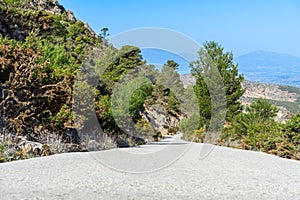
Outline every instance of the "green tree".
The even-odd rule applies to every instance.
[[[285,132],[285,137],[286,137],[288,141],[292,142],[293,144],[298,146],[298,149],[300,149],[300,114],[296,114],[289,120],[288,120],[284,126],[286,131]]]
[[[107,37],[111,34],[108,33],[109,29],[106,27],[105,27],[101,29],[100,37],[103,39],[107,39]]]
[[[245,110],[246,112],[239,113],[238,115],[234,117],[233,123],[232,127],[228,127],[223,129],[223,137],[231,140],[235,140],[244,139],[247,144],[256,149],[262,148],[267,140],[274,137],[274,135],[280,133],[280,124],[276,123],[274,119],[278,111],[277,107],[271,104],[268,100],[259,98],[261,99],[257,99],[252,103]]]
[[[123,46],[119,51],[110,46],[107,51],[107,55],[105,55],[96,62],[96,67],[95,71],[100,75],[100,84],[98,88],[102,94],[106,95],[107,94],[111,94],[115,83],[121,80],[123,76],[132,71],[139,68],[146,63],[144,62],[141,54],[141,50],[138,47],[130,46]]]
[[[254,121],[257,123],[263,123],[267,121],[273,120],[273,116],[274,117],[278,114],[276,113],[280,110],[275,106],[273,105],[266,99],[260,98],[256,100],[248,107],[246,109],[247,114],[251,117],[252,121]]]
[[[213,105],[212,102],[221,102],[220,104],[225,103],[222,99],[226,98],[227,108],[226,121],[232,121],[233,117],[243,110],[241,104],[238,100],[243,95],[244,91],[241,84],[244,79],[242,75],[238,73],[238,65],[233,62],[233,57],[232,53],[227,52],[217,43],[213,41],[204,43],[203,47],[199,50],[198,55],[199,55],[197,60],[191,63],[192,71],[193,76],[196,78],[196,84],[194,87],[195,93],[198,98],[200,117],[200,125],[208,127],[213,113],[217,116],[216,123],[218,123],[218,117],[224,115],[224,109],[220,109],[223,105]],[[215,126],[218,128],[222,125],[220,124]],[[212,90],[208,88],[214,88]]]
[[[199,128],[199,123],[200,117],[198,113],[193,113],[188,118],[184,118],[180,123],[179,126],[180,131],[183,133],[183,138],[186,140],[190,140],[194,139],[195,135],[195,131]]]
[[[179,75],[178,70],[179,64],[172,60],[168,60],[166,64],[163,65],[161,72],[158,76],[157,78],[157,82],[156,83],[161,86],[161,89],[166,89],[170,91],[168,100],[167,105],[167,109],[170,111],[179,111],[179,106],[182,100],[184,89],[184,87]]]
[[[153,72],[154,66],[146,64],[141,55],[141,51],[138,47],[130,46],[124,46],[119,50],[109,45],[105,50],[104,55],[95,60],[95,71],[99,78],[99,83],[97,87],[97,92],[96,96],[97,106],[96,112],[100,122],[104,131],[112,135],[116,136],[123,133],[118,127],[119,126],[124,130],[128,128],[132,131],[134,131],[134,125],[140,118],[140,112],[142,111],[144,102],[147,97],[152,95],[152,85],[154,81],[155,73]]]
[[[188,116],[189,116],[193,113],[197,112],[197,114],[199,114],[198,107],[198,100],[196,95],[195,94],[193,86],[189,85],[184,91],[184,103],[183,112]]]

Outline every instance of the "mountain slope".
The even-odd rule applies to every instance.
[[[72,103],[72,89],[75,75],[87,53],[93,48],[97,46],[101,47],[101,39],[85,24],[81,21],[76,19],[71,11],[67,11],[55,0],[2,0],[0,4],[0,61],[1,65],[0,72],[0,144],[0,162],[3,161],[2,149],[11,151],[8,156],[11,160],[26,158],[30,155],[47,155],[57,151],[76,151],[81,150],[78,139],[78,134],[73,128],[73,117],[71,113]],[[57,143],[58,147],[51,150],[50,144]]]
[[[146,139],[152,140],[160,137],[163,131],[167,133],[177,131],[174,127],[178,125],[179,116],[178,101],[166,88],[158,86],[158,81],[165,81],[151,65],[147,65],[141,54],[141,50],[137,47],[126,45],[118,49],[109,44],[102,33],[98,35],[86,24],[76,19],[71,11],[67,11],[55,0],[5,0],[0,2],[0,107],[0,162],[72,151],[100,150],[115,147],[126,147],[144,143]],[[145,74],[151,81],[139,89],[134,89],[139,82],[129,81],[134,77],[133,72]],[[171,80],[176,80],[180,83],[177,69],[169,69],[165,66]],[[136,91],[132,95],[128,105],[123,97],[132,91]],[[149,108],[157,102],[163,106],[153,109]],[[113,92],[119,92],[119,99],[114,98]],[[164,116],[157,120],[151,120],[163,114]],[[160,127],[152,127],[151,123]],[[120,91],[114,91],[117,87]],[[119,115],[115,116],[116,111]]]

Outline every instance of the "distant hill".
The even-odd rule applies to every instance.
[[[239,64],[240,73],[244,74],[246,79],[257,82],[271,83],[288,85],[300,87],[300,58],[292,55],[278,53],[272,52],[259,51],[255,51],[235,58],[235,62]]]

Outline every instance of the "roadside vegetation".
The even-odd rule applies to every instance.
[[[300,132],[298,128],[300,120],[299,107],[299,101],[290,103],[277,101],[271,101],[264,99],[253,99],[250,105],[243,108],[239,101],[244,92],[241,86],[244,77],[238,73],[237,66],[232,60],[232,54],[224,51],[222,47],[214,42],[204,44],[203,48],[199,52],[199,57],[197,61],[191,63],[192,69],[192,73],[196,79],[196,84],[193,88],[197,97],[199,109],[199,114],[194,114],[182,120],[180,125],[180,129],[183,133],[183,138],[189,140],[197,142],[212,142],[219,145],[250,150],[261,151],[282,157],[300,160]],[[214,86],[213,88],[220,87],[220,85],[212,85],[216,83],[213,68],[217,68],[224,84],[221,89],[225,91],[223,98],[226,98],[226,112],[221,108],[222,104],[215,105],[215,109],[218,108],[215,115],[215,119],[211,118],[213,111],[213,104],[216,100],[211,98],[213,94],[209,89],[209,84]],[[275,105],[287,107],[294,115],[284,123],[276,122],[274,118],[279,110]],[[280,89],[299,94],[299,89],[282,85]],[[225,120],[221,122],[222,116],[226,115]],[[195,124],[198,125],[196,129],[191,129]],[[210,129],[209,126],[215,126]],[[222,95],[222,92],[217,93]]]
[[[160,71],[145,61],[138,47],[126,46],[117,49],[108,42],[109,28],[103,28],[99,34],[94,33],[88,25],[76,19],[72,13],[65,10],[62,6],[46,0],[42,2],[43,9],[38,9],[30,4],[31,0],[5,0],[0,2],[0,18],[2,27],[0,34],[0,162],[9,161],[66,152],[77,151],[102,150],[117,147],[127,147],[143,144],[147,141],[159,140],[163,137],[162,128],[168,134],[175,134],[181,131],[184,139],[197,142],[205,142],[245,149],[262,151],[286,158],[300,159],[300,114],[296,114],[283,125],[273,120],[278,110],[265,99],[255,99],[250,106],[243,108],[239,100],[244,92],[241,84],[244,78],[238,71],[238,65],[234,63],[232,53],[225,52],[222,46],[215,42],[206,42],[200,50],[198,59],[191,63],[191,72],[196,79],[196,86],[184,89],[178,70],[179,64],[171,60],[167,60]],[[164,123],[154,128],[148,112],[153,108],[158,116],[165,116],[180,121],[180,126]],[[285,105],[295,113],[299,112],[298,99],[295,104]],[[285,90],[299,94],[300,90],[290,87],[280,86]],[[82,105],[74,114],[75,100],[79,100]],[[96,114],[96,123],[87,123]],[[88,57],[96,52],[98,54],[92,58]],[[280,105],[283,103],[273,101],[274,104]],[[101,124],[101,130],[94,125]],[[88,96],[92,96],[92,101],[89,102]]]
[[[149,122],[142,117],[146,107],[150,107],[155,104],[159,104],[164,114],[179,117],[181,111],[179,107],[180,101],[178,96],[183,89],[183,85],[179,83],[178,64],[170,60],[164,66],[160,74],[153,65],[148,65],[141,55],[141,51],[138,47],[130,46],[125,46],[119,49],[114,48],[107,40],[109,29],[104,27],[99,34],[94,33],[88,25],[75,18],[72,12],[66,11],[62,6],[51,1],[41,1],[37,7],[29,0],[24,1],[16,0],[6,0],[0,2],[1,27],[0,34],[0,104],[1,108],[0,113],[0,162],[65,152],[76,151],[98,150],[116,147],[126,147],[144,143],[155,138],[161,138],[159,131],[154,129]],[[89,96],[88,92],[92,91],[93,102],[78,113],[74,113],[74,84],[83,96]],[[85,124],[80,117],[93,117],[85,115],[92,109],[96,115],[96,119],[101,125],[101,131],[90,124]],[[122,83],[130,82],[127,86],[118,91],[121,99],[113,98],[114,88],[121,88]],[[144,83],[139,80],[134,80],[136,73],[143,73],[149,82]],[[128,133],[121,125],[127,125],[127,119],[131,119],[133,123],[129,127],[129,132],[135,131],[143,134]],[[122,100],[122,96],[129,94],[132,90],[131,96],[127,104]],[[86,73],[78,79],[78,74],[84,70],[92,70],[95,74]],[[168,126],[166,129],[173,134],[177,131],[177,127]],[[97,55],[91,60],[88,55],[94,54],[97,48]],[[91,90],[93,80],[96,84],[95,90]],[[124,117],[118,121],[118,116]],[[169,85],[173,85],[170,90]]]

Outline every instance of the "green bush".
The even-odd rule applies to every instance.
[[[285,131],[284,135],[287,140],[288,141],[299,147],[300,147],[300,114],[296,114],[298,115],[294,115],[291,119],[287,121],[285,125],[284,124]]]
[[[6,142],[4,142],[4,143],[0,145],[0,163],[8,161],[7,160],[7,159],[4,154],[4,152],[7,148],[7,146],[8,146]]]
[[[0,163],[13,161],[14,160],[26,159],[30,157],[31,156],[27,154],[25,150],[23,150],[13,147],[15,146],[10,145],[9,146],[7,142],[4,142],[4,143],[0,145]]]
[[[172,135],[177,133],[179,131],[179,127],[172,127],[174,126],[168,128],[168,133]]]
[[[296,115],[286,122],[286,124],[281,124],[272,120],[278,110],[267,101],[261,99],[257,99],[247,108],[245,113],[241,113],[234,118],[233,123],[223,129],[222,134],[222,141],[228,144],[233,141],[238,141],[236,142],[241,143],[235,147],[265,152],[277,155],[286,158],[300,159],[300,114]]]
[[[191,116],[182,120],[181,121],[179,125],[179,129],[183,134],[183,139],[188,140],[193,140],[195,136],[195,130],[198,130],[200,128],[199,125],[200,118],[199,114],[192,114]]]
[[[158,132],[156,132],[153,136],[154,141],[158,142],[157,141],[161,138],[162,138],[162,134],[159,130]]]

